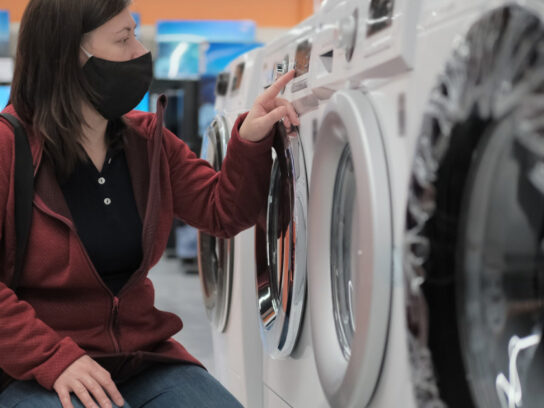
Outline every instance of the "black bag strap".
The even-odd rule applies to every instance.
[[[28,138],[24,129],[18,119],[11,115],[3,113],[0,116],[6,119],[12,126],[14,130],[15,140],[15,214],[16,236],[16,249],[15,268],[13,277],[10,287],[15,290],[19,283],[21,277],[30,230],[32,217],[32,205],[34,189],[34,174],[33,161]]]

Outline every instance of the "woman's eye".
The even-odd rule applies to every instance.
[[[124,45],[128,43],[129,39],[130,38],[125,38],[123,39],[122,39],[118,42]]]

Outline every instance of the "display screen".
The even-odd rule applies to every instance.
[[[371,0],[369,12],[368,26],[367,31],[367,36],[371,36],[387,28],[392,25],[392,21],[394,6],[394,0]]]
[[[310,60],[312,48],[312,44],[308,39],[298,45],[296,52],[295,61],[295,78],[303,75],[309,72]]]
[[[231,91],[233,92],[238,90],[241,86],[241,85],[243,78],[245,66],[245,63],[241,63],[236,66],[235,70],[235,74],[233,80]]]
[[[0,110],[2,110],[7,106],[9,99],[10,93],[10,89],[11,89],[9,85],[4,85],[0,86]]]

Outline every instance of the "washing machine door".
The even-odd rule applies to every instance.
[[[477,21],[452,55],[431,96],[423,123],[412,174],[407,213],[405,267],[411,359],[415,373],[427,372],[425,380],[415,384],[419,406],[444,403],[452,407],[504,408],[541,407],[544,400],[544,184],[544,105],[542,97],[544,64],[544,26],[539,16],[517,5],[509,5],[490,12]]]
[[[390,311],[392,270],[392,227],[389,183],[383,139],[375,113],[367,97],[361,91],[342,91],[333,96],[326,109],[319,132],[313,163],[309,208],[309,304],[315,357],[321,383],[332,407],[365,407],[369,401],[377,384],[384,355]]]
[[[308,185],[303,147],[297,131],[287,132],[283,124],[277,124],[272,154],[273,160],[266,213],[260,219],[256,227],[256,238],[257,292],[261,334],[264,349],[274,358],[286,358],[291,354],[296,345],[301,327],[306,294],[306,244]]]
[[[233,269],[234,242],[230,239],[220,239],[199,231],[198,236],[198,256],[199,272],[206,311],[209,319],[213,327],[220,332],[224,331],[228,322],[231,292]],[[209,127],[203,142],[201,157],[209,162],[215,170],[219,171],[226,154],[227,146],[230,134],[226,119],[219,115]]]

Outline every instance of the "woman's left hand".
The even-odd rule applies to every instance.
[[[297,127],[300,123],[297,114],[293,106],[289,101],[277,97],[280,92],[294,77],[295,70],[292,70],[281,77],[263,93],[258,97],[240,129],[240,137],[248,141],[257,142],[265,138],[272,129],[275,123],[283,118],[283,122],[287,129],[293,125]]]

